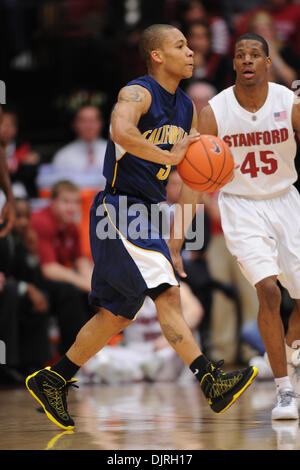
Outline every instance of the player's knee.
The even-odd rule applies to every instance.
[[[276,312],[279,310],[281,301],[281,293],[275,278],[267,278],[257,284],[256,287],[258,295],[259,302],[262,309],[268,309],[269,311]]]
[[[103,321],[106,322],[104,323],[109,322],[112,327],[115,331],[115,333],[117,333],[125,328],[134,321],[120,315],[115,315],[105,309],[102,309],[100,306],[94,315],[97,317],[98,323],[100,327],[103,325]]]
[[[126,318],[121,316],[117,316],[116,318],[117,320],[117,324],[119,328],[119,331],[121,331],[123,330],[132,323],[133,320],[130,320]]]
[[[161,304],[164,304],[167,308],[172,308],[180,306],[180,297],[179,288],[175,286],[172,286],[164,291],[156,300],[157,301]]]

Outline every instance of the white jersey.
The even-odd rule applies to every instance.
[[[255,113],[249,112],[238,103],[234,93],[234,86],[227,88],[209,101],[215,116],[218,128],[218,137],[223,139],[231,149],[235,163],[240,165],[239,169],[235,171],[235,178],[220,190],[230,194],[260,199],[272,197],[284,192],[297,180],[297,174],[294,162],[296,151],[296,143],[292,123],[292,110],[295,94],[284,86],[270,82],[267,98],[263,106]]]

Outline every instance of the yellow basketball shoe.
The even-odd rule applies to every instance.
[[[26,378],[26,387],[34,398],[40,403],[49,419],[63,429],[70,430],[74,428],[74,422],[68,413],[67,404],[67,394],[69,386],[78,386],[73,383],[78,379],[73,379],[67,381],[57,373],[51,370],[49,366],[36,372]]]
[[[233,371],[235,372],[224,373],[219,367],[223,365],[224,361],[220,361],[215,364],[209,362],[206,367],[206,373],[204,374],[200,383],[201,388],[209,404],[214,412],[221,413],[229,408],[254,380],[258,372],[257,368],[251,366],[241,370]]]

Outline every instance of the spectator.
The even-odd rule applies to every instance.
[[[262,0],[247,0],[247,2],[243,2],[240,0],[222,0],[222,12],[225,19],[230,28],[234,25],[238,18],[247,11],[252,10],[256,8],[261,7],[262,3]]]
[[[281,43],[286,46],[290,46],[294,52],[299,58],[300,54],[300,5],[292,3],[287,0],[268,0],[266,4],[252,10],[246,12],[236,18],[234,29],[234,32],[231,43],[234,44],[237,37],[245,33],[249,30],[249,22],[254,14],[260,11],[264,11],[270,14],[274,21],[277,36]]]
[[[19,337],[18,295],[18,286],[17,282],[11,280],[7,280],[4,273],[2,260],[1,259],[0,284],[0,329],[1,335],[0,339],[5,343],[5,364],[0,364],[0,385],[24,385],[24,377],[17,369],[20,364]],[[4,244],[4,239],[0,239],[0,252]],[[7,245],[5,245],[5,250],[7,249]]]
[[[73,124],[73,129],[78,138],[59,150],[53,157],[53,164],[56,170],[70,169],[74,172],[82,172],[88,170],[95,170],[102,174],[106,144],[106,140],[100,136],[103,128],[103,121],[100,109],[94,106],[84,106],[77,111]]]
[[[127,383],[145,380],[155,381],[180,382],[194,378],[186,375],[183,361],[178,357],[162,334],[158,319],[154,302],[147,296],[144,304],[133,323],[127,327],[123,334],[123,344],[112,346],[106,346],[101,353],[96,355],[86,363],[81,372],[86,379],[110,384],[119,383]],[[203,309],[201,304],[193,294],[187,284],[181,283],[181,297],[183,313],[186,321],[198,339],[197,328],[203,316]]]
[[[230,43],[230,38],[228,28],[226,23],[221,17],[214,14],[210,14],[209,9],[209,3],[200,1],[198,0],[188,0],[179,3],[179,19],[182,24],[183,22],[183,28],[186,32],[190,24],[203,21],[207,23],[211,32],[211,44],[212,52],[221,55],[227,54]]]
[[[92,263],[86,258],[81,255],[80,246],[79,234],[77,226],[75,222],[79,214],[80,202],[79,190],[76,185],[68,181],[60,181],[53,186],[52,193],[52,197],[50,205],[38,211],[32,215],[32,225],[38,236],[38,248],[43,276],[48,279],[58,281],[69,282],[87,294],[90,290],[90,286],[92,270]]]
[[[27,142],[20,144],[18,140],[18,118],[15,112],[8,111],[3,113],[0,128],[0,140],[3,146],[7,164],[13,186],[14,194],[21,196],[36,197],[37,191],[35,181],[40,160],[40,157],[37,152],[33,151],[31,145]]]
[[[280,83],[290,88],[293,82],[297,77],[297,69],[299,60],[291,48],[281,43],[277,36],[274,21],[271,15],[266,12],[258,12],[252,16],[249,22],[249,31],[260,35],[268,42],[269,50],[269,54],[272,60],[272,65],[269,70],[270,76],[269,81]]]
[[[217,92],[216,88],[207,82],[196,81],[191,83],[186,90],[186,92],[190,97],[193,101],[196,107],[197,112],[198,116],[203,107],[207,105],[209,100],[214,96],[215,96]]]
[[[77,186],[68,181],[62,181],[55,184],[52,190],[52,197],[50,205],[32,214],[32,226],[38,237],[37,245],[42,274],[46,281],[46,289],[52,300],[53,307],[52,311],[60,314],[57,314],[62,337],[62,349],[66,350],[73,342],[78,331],[88,319],[88,312],[87,295],[90,290],[92,267],[90,260],[82,255],[80,247],[79,232],[75,220],[78,215],[80,195]]]
[[[28,201],[16,199],[16,219],[12,233],[8,235],[6,239],[0,239],[0,247],[1,269],[5,274],[0,276],[0,302],[1,308],[0,321],[1,339],[5,341],[7,352],[7,367],[0,372],[0,384],[18,384],[21,378],[37,368],[44,367],[46,361],[50,359],[50,347],[48,339],[48,316],[49,306],[47,298],[42,289],[42,279],[34,252],[34,242],[29,225],[30,219],[30,210]]]
[[[37,254],[37,238],[35,233],[30,226],[30,206],[27,200],[16,198],[16,219],[10,242],[10,248],[12,253],[11,260],[11,276],[22,283],[19,287],[19,291],[26,295],[31,305],[32,311],[40,313],[47,313],[49,308],[47,299],[45,295],[42,291],[43,287],[43,281],[39,267],[39,262]]]
[[[231,84],[232,78],[232,74],[229,67],[228,57],[213,52],[211,40],[211,32],[208,24],[203,19],[189,24],[186,31],[186,36],[189,46],[194,52],[194,70],[192,79],[189,80],[185,83],[189,84],[194,80],[204,80],[215,86],[217,90],[221,90]]]

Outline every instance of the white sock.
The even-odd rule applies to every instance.
[[[288,388],[293,389],[292,385],[288,376],[284,377],[278,378],[274,378],[274,379],[276,386],[276,391],[277,391],[281,388]]]

